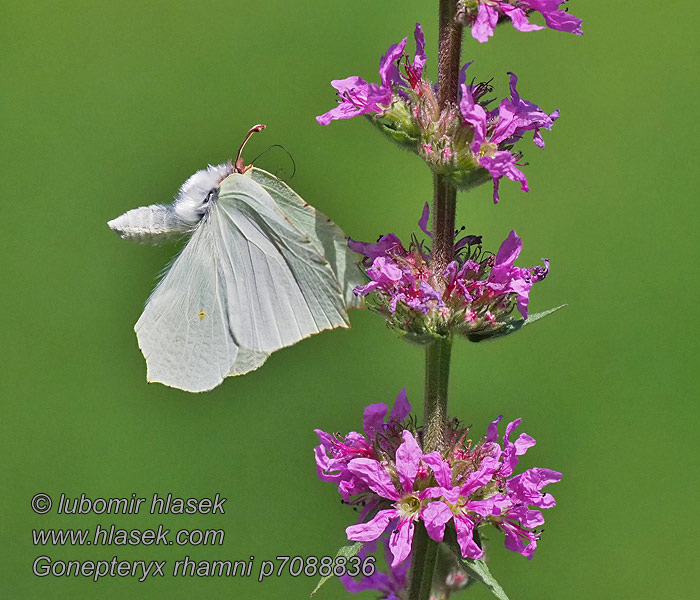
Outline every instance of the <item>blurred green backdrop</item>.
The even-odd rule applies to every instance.
[[[303,577],[251,579],[158,578],[139,583],[133,579],[36,578],[30,571],[33,558],[153,560],[273,558],[278,555],[334,554],[355,514],[341,506],[333,486],[316,481],[312,452],[316,426],[333,432],[359,428],[364,404],[392,400],[403,385],[421,413],[422,353],[392,336],[377,317],[353,312],[351,330],[325,333],[273,355],[264,368],[201,396],[145,383],[145,365],[131,329],[172,250],[121,242],[105,222],[136,205],[167,201],[194,170],[232,157],[246,128],[261,121],[269,128],[252,142],[248,158],[279,142],[296,160],[295,190],[358,239],[372,239],[387,231],[408,236],[432,190],[429,173],[416,157],[397,151],[360,119],[320,128],[313,119],[335,103],[329,80],[357,74],[375,81],[379,57],[391,43],[411,34],[416,20],[425,26],[434,76],[438,3],[424,0],[329,2],[119,1],[10,2],[1,9],[0,182],[5,220],[2,236],[2,342],[0,346],[3,467],[0,591],[5,598],[306,598],[316,581]],[[569,10],[584,19],[584,37],[549,31],[524,34],[505,26],[484,46],[466,37],[464,60],[477,60],[470,72],[507,94],[507,70],[519,74],[521,95],[563,115],[546,137],[547,149],[525,146],[530,194],[504,180],[499,206],[492,205],[490,185],[460,197],[458,219],[495,249],[512,227],[524,238],[523,266],[551,257],[551,276],[532,293],[535,312],[567,301],[568,309],[501,343],[455,347],[450,409],[481,432],[496,415],[523,416],[523,429],[539,440],[523,466],[547,466],[564,472],[540,547],[532,563],[503,549],[500,536],[492,535],[491,568],[514,600],[553,598],[691,598],[697,541],[698,394],[694,376],[698,369],[697,172],[697,3],[676,2],[673,22],[650,0],[627,4],[573,0]],[[228,498],[224,516],[37,516],[29,508],[36,492],[99,497],[163,494],[202,497],[219,493]],[[223,528],[227,537],[221,547],[33,547],[30,534],[34,527],[92,527],[97,523],[126,527]],[[346,597],[340,584],[332,581],[318,598]],[[473,599],[488,598],[486,589],[474,589]]]

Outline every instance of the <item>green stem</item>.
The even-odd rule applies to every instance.
[[[409,595],[409,600],[417,600],[421,599],[421,584],[423,580],[423,568],[417,567],[419,565],[425,565],[426,559],[426,551],[430,540],[422,521],[417,521],[414,533],[411,552],[411,556],[412,566],[410,574]]]
[[[431,595],[433,578],[437,561],[439,545],[430,539],[422,522],[417,522],[414,534],[411,557],[412,557],[411,579],[409,589],[409,600],[429,600]]]
[[[434,234],[431,255],[431,270],[437,275],[442,274],[447,266],[454,258],[454,243],[456,212],[456,189],[444,175],[434,174],[433,230]],[[441,282],[439,276],[436,281]]]
[[[443,339],[438,339],[426,348],[426,369],[424,407],[424,426],[423,449],[425,453],[431,452],[436,450],[441,453],[445,451],[444,435],[447,416],[448,388],[452,340],[450,336]]]
[[[438,102],[441,110],[451,103],[457,106],[463,26],[455,20],[457,9],[457,0],[440,0],[439,9],[439,47],[438,70]]]
[[[437,92],[439,108],[443,113],[453,107],[457,111],[458,102],[459,76],[463,28],[455,19],[457,8],[457,0],[440,0],[439,17],[439,47]],[[445,176],[435,174],[434,179],[433,228],[434,233],[431,259],[433,272],[442,273],[453,257],[453,252],[456,206],[456,189]]]
[[[428,453],[436,450],[443,454],[445,450],[445,430],[447,414],[449,373],[452,338],[446,331],[445,337],[438,339],[426,348],[426,376],[425,383],[423,452]],[[439,47],[437,92],[440,111],[457,109],[459,72],[461,56],[462,26],[455,21],[458,0],[439,0]],[[456,204],[456,189],[444,176],[434,175],[433,234],[431,257],[431,270],[439,276],[453,259]],[[408,600],[429,600],[438,556],[438,543],[430,539],[422,523],[417,523],[413,545],[412,568]]]
[[[437,561],[439,547],[438,543],[432,540],[428,540],[425,558],[420,591],[419,600],[430,600],[435,569]]]

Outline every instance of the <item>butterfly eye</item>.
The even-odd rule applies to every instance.
[[[207,195],[204,201],[205,205],[206,204],[215,199],[217,195],[219,189],[215,188],[211,190],[210,190]]]

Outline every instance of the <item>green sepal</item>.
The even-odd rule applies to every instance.
[[[341,556],[347,559],[351,558],[357,555],[364,544],[363,542],[354,542],[354,543],[345,545],[339,549],[335,557],[336,559]],[[322,577],[310,595],[313,598],[319,590],[328,580],[334,576],[332,573],[330,575]]]
[[[445,531],[444,542],[450,550],[454,553],[455,557],[461,566],[474,578],[478,580],[486,586],[491,592],[495,596],[500,600],[509,600],[508,596],[493,576],[490,571],[485,561],[465,558],[461,556],[461,551],[457,542],[456,534],[453,528],[450,528]]]
[[[416,332],[406,331],[388,324],[388,327],[396,332],[400,338],[409,343],[423,347],[428,346],[438,340],[446,339],[450,337],[449,334],[442,334],[435,332],[431,332],[427,331],[423,332]]]
[[[466,334],[467,339],[472,342],[480,342],[502,337],[509,335],[518,331],[527,325],[539,320],[567,306],[567,303],[557,307],[538,313],[530,315],[527,319],[514,319],[507,323],[502,327],[498,329],[488,331]]]
[[[490,174],[487,170],[482,168],[477,165],[473,166],[467,166],[454,168],[446,172],[446,174],[454,185],[460,190],[469,190],[490,181],[492,178]]]
[[[383,133],[393,141],[398,143],[401,146],[416,151],[420,138],[410,132],[408,132],[397,125],[387,120],[388,119],[378,118],[370,118],[370,121]]]

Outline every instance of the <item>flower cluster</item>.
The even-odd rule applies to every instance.
[[[528,13],[538,12],[543,16],[547,27],[551,29],[582,35],[581,20],[558,7],[569,0],[461,0],[460,14],[461,20],[464,24],[471,27],[472,35],[479,42],[485,42],[492,36],[497,25],[505,19],[509,19],[516,30],[527,32],[546,28],[532,23],[528,20]]]
[[[433,84],[422,77],[426,60],[424,35],[418,23],[415,30],[416,52],[411,62],[405,53],[406,39],[391,46],[380,62],[381,84],[369,83],[359,77],[331,81],[339,96],[339,106],[316,118],[320,124],[327,125],[333,120],[365,115],[391,138],[420,155],[435,172],[449,176],[457,187],[469,188],[491,179],[494,183],[494,202],[498,202],[498,183],[503,176],[521,184],[521,190],[528,191],[527,179],[519,168],[521,153],[512,149],[527,131],[533,131],[535,145],[545,147],[540,129],[550,129],[559,115],[558,111],[548,114],[535,104],[522,99],[516,89],[517,77],[510,73],[510,98],[504,98],[493,110],[487,109],[494,99],[484,99],[493,89],[489,83],[466,83],[466,71],[471,62],[462,68],[460,80],[460,97],[458,106],[449,105],[441,111]]]
[[[350,247],[365,257],[363,263],[370,280],[366,285],[355,288],[355,295],[371,296],[371,308],[385,317],[389,327],[408,337],[408,341],[429,342],[450,332],[460,333],[475,341],[496,334],[513,321],[512,312],[516,307],[524,320],[528,317],[529,293],[534,283],[541,281],[548,273],[549,261],[543,258],[544,266],[525,268],[515,266],[514,262],[522,250],[522,240],[512,230],[495,255],[482,251],[480,236],[464,236],[454,244],[454,258],[443,272],[434,272],[431,265],[429,249],[414,237],[407,249],[395,234],[386,234],[373,244],[349,240]],[[427,204],[419,225],[427,233],[428,208]]]
[[[545,486],[561,480],[561,474],[550,469],[532,468],[514,476],[520,458],[536,441],[522,432],[514,442],[510,439],[520,423],[520,418],[508,424],[500,441],[498,431],[499,417],[489,425],[486,435],[475,443],[467,439],[468,431],[455,420],[449,424],[446,432],[447,450],[443,456],[437,452],[424,453],[420,445],[422,433],[411,420],[406,420],[411,408],[404,389],[399,395],[387,421],[388,406],[382,403],[370,405],[365,410],[363,422],[364,434],[353,432],[344,437],[316,430],[321,444],[315,448],[317,472],[320,479],[336,484],[345,503],[364,507],[360,522],[345,529],[349,540],[371,542],[391,531],[388,544],[393,568],[410,556],[416,521],[422,521],[432,540],[443,541],[447,525],[454,528],[461,553],[464,558],[480,559],[484,554],[475,531],[481,526],[492,525],[504,533],[506,548],[532,559],[540,533],[534,530],[545,522],[540,510],[555,506],[553,495],[541,492]]]

